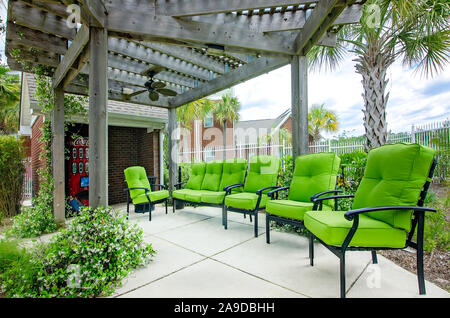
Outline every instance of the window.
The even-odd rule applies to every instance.
[[[213,115],[212,113],[207,115],[206,115],[204,119],[204,125],[205,129],[207,127],[213,127]]]
[[[215,160],[215,150],[213,149],[206,149],[204,153],[204,158],[205,162],[207,162]]]

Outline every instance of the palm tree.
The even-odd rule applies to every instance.
[[[215,104],[214,109],[214,114],[218,122],[220,122],[223,129],[222,133],[223,143],[223,159],[226,160],[226,154],[225,150],[226,146],[226,135],[227,125],[228,121],[235,122],[239,120],[239,113],[241,105],[239,101],[236,97],[232,97],[230,93],[225,93],[227,94],[223,95],[221,100]]]
[[[8,74],[9,68],[0,65],[0,133],[4,134],[8,134],[13,133],[18,131],[19,119],[19,112],[20,90],[20,76],[13,74]]]
[[[396,59],[400,58],[405,66],[412,67],[426,76],[433,76],[443,70],[449,59],[450,34],[449,29],[450,3],[446,0],[400,0],[396,1],[380,0],[370,0],[366,2],[360,24],[343,27],[338,34],[338,42],[335,48],[314,47],[309,53],[310,64],[313,68],[326,66],[332,69],[336,67],[348,51],[356,54],[356,72],[362,76],[364,106],[364,123],[366,134],[366,150],[385,144],[387,138],[386,107],[390,94],[385,92],[388,83],[387,72]]]
[[[326,109],[324,104],[319,105],[314,103],[310,109],[308,115],[308,126],[309,134],[313,136],[315,142],[319,141],[321,137],[320,132],[324,130],[327,132],[334,132],[338,130],[339,125],[338,118],[335,112]]]

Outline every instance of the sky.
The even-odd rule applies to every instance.
[[[389,69],[387,76],[389,80],[386,90],[389,94],[389,100],[386,108],[388,131],[397,132],[410,131],[412,124],[421,124],[443,120],[450,117],[450,66],[433,78],[425,78],[413,70],[403,66],[401,61],[397,61]],[[361,76],[355,72],[354,55],[349,54],[336,71],[308,72],[308,101],[309,105],[324,103],[327,108],[336,112],[340,123],[339,132],[324,135],[330,137],[341,135],[345,132],[347,136],[356,136],[364,134],[363,117],[363,104]],[[274,118],[290,107],[291,99],[290,64],[284,67],[238,85],[233,89],[241,104],[241,120],[248,120]]]
[[[386,91],[390,94],[386,110],[387,116],[388,131],[397,132],[410,131],[413,124],[423,124],[442,120],[450,118],[450,65],[443,71],[433,78],[424,78],[413,70],[403,66],[401,61],[397,61],[389,69],[387,75],[389,82]],[[338,116],[340,125],[337,133],[328,134],[324,133],[324,137],[335,137],[344,133],[348,136],[358,136],[364,134],[363,118],[363,104],[361,76],[355,72],[354,55],[349,54],[335,71],[308,72],[308,99],[309,105],[324,103],[327,108],[336,112]],[[241,120],[248,120],[274,118],[278,116],[290,107],[291,101],[290,64],[284,67],[235,86],[233,90],[241,103]],[[4,0],[0,0],[0,15],[5,22]],[[4,35],[1,39],[0,52],[4,61]]]

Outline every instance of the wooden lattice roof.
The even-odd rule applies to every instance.
[[[89,75],[89,27],[100,27],[108,30],[108,81],[109,99],[168,108],[179,106],[288,64],[292,55],[304,55],[314,44],[333,46],[336,40],[336,32],[342,25],[359,22],[364,1],[322,0],[98,0],[60,0],[9,0],[6,42],[6,52],[9,66],[14,70],[30,72],[35,65],[47,66],[56,86],[63,86],[66,92],[86,95]],[[155,78],[166,83],[169,88],[177,92],[178,96],[160,98],[159,102],[152,102],[146,94],[135,95],[129,93],[142,90],[148,78],[142,74],[153,67],[161,67],[165,70],[157,74]],[[75,3],[80,9],[81,20],[78,28],[70,28],[66,22],[72,13],[67,7]]]

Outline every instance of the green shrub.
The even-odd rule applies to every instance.
[[[23,163],[24,155],[22,141],[12,136],[8,136],[0,135],[0,217],[0,223],[4,217],[12,217],[18,214],[20,210],[22,196],[23,176],[25,172],[25,168]]]
[[[90,297],[110,295],[121,280],[134,268],[147,264],[155,253],[151,245],[143,242],[142,230],[128,222],[125,215],[109,209],[102,209],[82,208],[79,216],[75,217],[68,228],[55,235],[47,245],[37,246],[29,255],[34,271],[27,282],[27,288],[23,288],[20,283],[21,278],[24,273],[19,269],[9,273],[9,277],[1,280],[2,289],[8,297]]]

